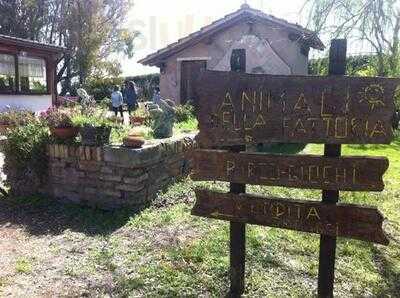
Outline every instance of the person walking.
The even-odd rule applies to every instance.
[[[126,86],[124,92],[124,101],[127,105],[127,107],[129,115],[131,115],[131,112],[136,110],[137,106],[138,106],[137,99],[137,95],[135,87],[135,83],[132,81],[128,81],[130,82],[126,82]]]
[[[123,108],[122,110],[123,102],[123,96],[121,92],[120,93],[119,88],[118,86],[114,86],[114,90],[111,95],[112,106],[116,117],[118,116],[118,111],[120,112],[122,119],[123,117]]]

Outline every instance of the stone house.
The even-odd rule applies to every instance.
[[[162,97],[172,99],[178,103],[185,103],[188,99],[192,99],[191,77],[196,74],[197,69],[205,67],[210,70],[223,71],[231,71],[231,59],[238,59],[238,63],[244,64],[247,73],[259,73],[289,75],[306,75],[308,71],[308,56],[310,48],[314,48],[320,50],[324,49],[324,45],[315,33],[300,26],[253,9],[247,4],[243,4],[240,9],[185,37],[150,55],[139,61],[141,64],[160,67],[160,87]]]

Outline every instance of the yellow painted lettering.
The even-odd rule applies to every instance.
[[[342,183],[346,183],[346,169],[344,169],[336,168],[336,183],[340,183],[340,180],[342,180]],[[342,171],[342,173],[339,172]]]
[[[246,92],[243,92],[242,95],[242,111],[245,111],[246,102],[252,106],[253,113],[254,111],[255,113],[256,97],[256,92],[254,92],[254,97],[252,98],[249,97]]]
[[[301,93],[294,107],[295,112],[297,110],[299,111],[306,110],[311,113],[311,110],[309,106],[305,97],[304,93]]]
[[[317,208],[311,207],[309,210],[307,217],[307,219],[310,219],[310,217],[314,217],[320,220],[320,217],[316,209]]]
[[[296,133],[299,132],[306,134],[307,132],[303,123],[301,119],[297,119],[299,120],[297,121],[294,129],[292,133],[292,136],[295,136]]]
[[[256,121],[253,128],[256,128],[258,126],[265,126],[266,124],[266,122],[262,114],[258,114],[258,117],[257,115]]]
[[[234,172],[235,168],[235,162],[233,161],[229,161],[228,159],[226,168],[227,170],[227,176],[233,175],[231,174]]]
[[[376,135],[382,135],[386,136],[385,128],[382,122],[381,121],[377,121],[377,122],[374,127],[370,135],[371,139],[372,138]]]
[[[339,117],[335,119],[335,138],[340,139],[342,139],[347,138],[348,128],[348,122],[346,118],[343,117]],[[342,134],[340,134],[340,130],[342,130]]]

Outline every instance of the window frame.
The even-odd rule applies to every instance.
[[[20,56],[19,52],[12,51],[0,50],[0,54],[8,55],[12,55],[14,57],[15,67],[15,90],[13,91],[6,91],[0,90],[0,95],[51,95],[50,88],[49,72],[49,68],[48,70],[49,65],[48,60],[44,57],[39,55],[35,55],[28,52],[26,52],[26,56],[24,57],[40,59],[44,60],[45,64],[46,82],[46,92],[29,92],[21,91],[19,90],[20,85],[19,68],[19,56]]]

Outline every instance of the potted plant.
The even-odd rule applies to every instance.
[[[111,131],[113,124],[110,120],[106,118],[99,115],[80,115],[76,117],[75,116],[74,121],[75,125],[79,126],[79,130],[81,137],[82,145],[87,146],[99,146],[109,144]]]
[[[41,114],[41,120],[45,122],[49,126],[51,134],[57,138],[63,140],[67,140],[72,139],[76,137],[79,131],[77,127],[73,124],[72,117],[73,112],[72,109],[60,108],[55,107],[51,107],[45,112]]]
[[[142,107],[140,107],[136,110],[135,110],[133,114],[130,118],[130,123],[134,126],[139,126],[144,125],[149,116],[146,109]]]

